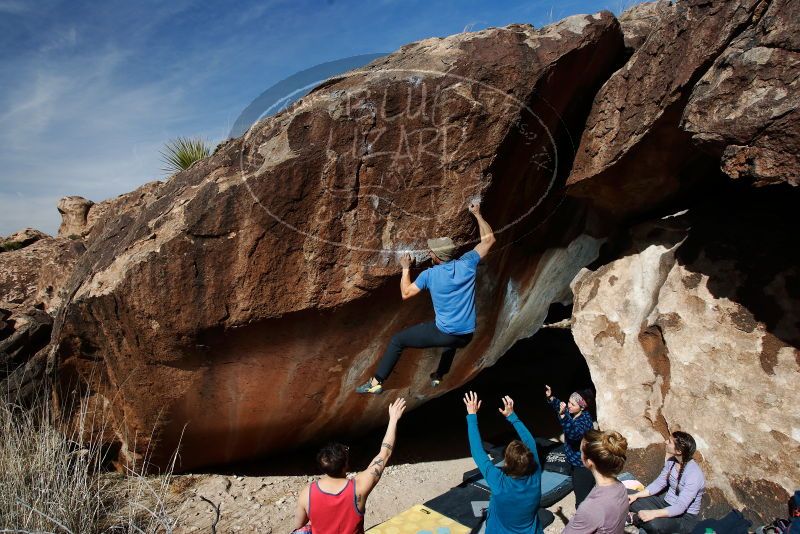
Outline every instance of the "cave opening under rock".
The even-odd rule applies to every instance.
[[[549,438],[557,438],[562,432],[553,412],[544,400],[544,384],[551,384],[554,394],[565,400],[573,390],[594,389],[588,366],[573,339],[570,330],[565,328],[542,328],[533,335],[519,341],[494,365],[485,369],[465,385],[426,403],[424,409],[416,410],[405,415],[399,429],[397,447],[391,463],[397,464],[429,462],[469,457],[466,429],[465,411],[462,399],[465,392],[475,390],[483,400],[480,422],[483,439],[492,443],[506,444],[517,436],[497,411],[501,396],[509,394],[515,401],[515,409],[534,435]],[[292,475],[316,473],[315,456],[320,443],[316,443],[264,459],[212,467],[200,471],[212,473],[232,473],[255,476],[276,475]],[[362,436],[334,438],[350,445],[353,470],[368,464],[386,429],[382,426]],[[571,317],[571,306],[554,303],[550,307],[545,324],[551,324]]]

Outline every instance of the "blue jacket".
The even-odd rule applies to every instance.
[[[478,468],[486,480],[491,492],[488,516],[485,534],[525,533],[542,534],[543,531],[538,519],[538,511],[541,498],[541,479],[542,471],[533,437],[514,412],[507,419],[514,427],[522,442],[532,451],[537,467],[535,472],[525,477],[518,478],[508,476],[492,462],[483,448],[476,414],[467,414],[468,434],[471,453]]]
[[[564,431],[565,443],[565,454],[570,464],[575,467],[579,467],[583,466],[580,449],[582,439],[585,433],[593,427],[593,422],[591,416],[587,410],[583,410],[580,416],[573,418],[566,409],[564,414],[557,417]],[[550,404],[558,415],[561,401],[555,397],[551,397]]]

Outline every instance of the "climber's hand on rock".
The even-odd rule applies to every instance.
[[[476,201],[471,201],[468,207],[468,211],[474,215],[476,215],[480,214],[480,203]]]
[[[412,263],[412,257],[409,253],[405,253],[400,256],[400,264],[403,269],[409,269]]]
[[[400,397],[393,402],[388,408],[390,421],[396,422],[400,419],[404,412],[406,405],[404,398]]]
[[[514,409],[514,402],[512,398],[508,396],[504,396],[502,399],[504,406],[503,408],[497,408],[503,416],[507,418],[513,413]]]
[[[471,391],[464,395],[464,401],[468,414],[476,414],[481,406],[481,402],[478,398],[477,394]]]

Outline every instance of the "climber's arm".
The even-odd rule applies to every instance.
[[[415,296],[421,292],[421,287],[415,282],[411,283],[410,274],[411,258],[410,254],[404,254],[400,259],[402,270],[402,274],[400,284],[402,299],[405,300]],[[417,279],[421,284],[423,279],[427,279],[427,273],[425,270]]]
[[[479,244],[473,249],[478,253],[481,258],[484,258],[496,241],[491,226],[483,218],[480,212],[480,205],[474,202],[469,205],[469,210],[475,217],[479,228],[481,240]]]

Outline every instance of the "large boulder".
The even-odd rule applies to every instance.
[[[38,230],[31,228],[26,228],[1,239],[0,240],[0,252],[4,252],[23,248],[39,240],[50,237],[48,235]]]
[[[52,317],[44,311],[34,307],[18,311],[10,316],[10,322],[13,322],[14,331],[9,335],[0,341],[0,383],[5,383],[8,375],[18,368],[23,366],[38,352],[48,345],[53,322]],[[6,394],[7,390],[2,391]]]
[[[20,249],[13,249],[0,255],[0,393],[17,403],[26,402],[45,389],[41,380],[44,374],[53,321],[51,316],[64,300],[62,290],[79,258],[85,249],[82,242],[70,239],[43,237],[35,232],[17,233],[17,239],[28,237],[34,239],[33,243]]]
[[[386,404],[398,394],[405,395],[412,407],[461,384],[497,360],[516,339],[533,334],[543,320],[550,302],[562,299],[572,277],[596,255],[599,241],[581,234],[581,213],[559,193],[571,160],[571,139],[577,136],[596,90],[617,66],[624,49],[619,24],[609,12],[571,17],[541,30],[518,25],[419,41],[352,73],[325,82],[286,111],[257,123],[244,137],[226,142],[216,153],[160,185],[139,207],[107,218],[74,272],[54,332],[61,385],[89,392],[96,406],[107,407],[121,462],[130,461],[150,450],[161,463],[180,445],[181,469],[241,459],[337,434],[362,432],[385,419]],[[440,391],[426,385],[437,351],[408,351],[387,384],[388,396],[364,398],[352,390],[369,376],[392,333],[415,322],[432,319],[431,305],[425,296],[402,304],[398,290],[397,254],[409,249],[420,262],[427,258],[425,238],[450,234],[463,252],[474,246],[478,232],[465,206],[473,198],[482,198],[485,216],[494,226],[500,243],[479,271],[478,304],[479,328],[472,343],[461,352]]]
[[[60,305],[62,298],[60,291],[69,278],[76,261],[84,251],[84,244],[67,238],[41,238],[26,247],[0,254],[0,302],[4,301],[22,307],[30,307],[39,304],[48,312],[52,312]]]
[[[768,3],[764,0],[748,0],[733,2],[709,2],[705,0],[685,0],[665,9],[665,15],[657,19],[656,26],[626,64],[609,79],[597,95],[582,136],[568,184],[570,194],[588,200],[597,208],[616,217],[623,217],[644,213],[673,200],[696,184],[708,181],[713,175],[699,170],[720,165],[717,159],[711,162],[693,146],[691,136],[679,127],[686,103],[696,83],[706,72],[709,66],[741,32],[758,21]]]
[[[735,39],[717,59],[693,90],[684,114],[683,128],[692,134],[694,142],[720,158],[722,171],[731,178],[752,180],[758,185],[777,183],[800,185],[800,27],[800,3],[795,0],[773,0],[764,16]]]
[[[91,201],[79,196],[68,196],[60,199],[57,205],[57,208],[62,217],[62,221],[58,231],[58,237],[74,238],[81,237],[86,231],[87,214],[94,203]]]
[[[796,227],[797,194],[787,191],[745,192],[720,197],[713,205],[691,209],[690,213],[642,224],[619,242],[627,243],[612,260],[593,270],[584,269],[574,281],[573,336],[588,364],[597,388],[600,426],[623,432],[632,447],[644,449],[662,442],[670,432],[681,428],[696,437],[700,461],[711,489],[709,502],[727,500],[761,523],[785,514],[785,504],[800,477],[796,453],[800,446],[800,415],[792,408],[800,403],[800,243]]]

